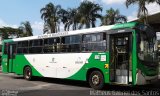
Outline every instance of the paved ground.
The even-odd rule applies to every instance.
[[[22,78],[24,77],[17,76],[13,74],[6,74],[0,73],[0,90],[3,90],[1,91],[0,92],[0,96],[15,96],[12,94],[17,94],[17,96],[64,96],[62,95],[69,96],[73,96],[77,95],[79,96],[98,95],[124,95],[128,96],[128,94],[149,95],[160,95],[160,81],[156,84],[155,85],[139,86],[134,87],[120,86],[106,85],[106,87],[104,90],[100,91],[94,90],[90,88],[86,82],[77,81],[65,80],[56,79],[46,78],[36,78],[32,81],[27,81]]]

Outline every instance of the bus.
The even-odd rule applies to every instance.
[[[158,66],[157,49],[157,45],[156,34],[151,27],[136,22],[132,22],[128,23],[118,24],[106,26],[102,26],[94,28],[61,32],[49,34],[43,34],[43,35],[20,38],[10,39],[4,40],[2,46],[2,73],[14,73],[18,75],[23,75],[25,79],[29,80],[33,79],[34,76],[64,79],[75,80],[87,81],[92,88],[97,89],[101,89],[107,84],[133,85],[137,85],[152,84],[158,80]]]

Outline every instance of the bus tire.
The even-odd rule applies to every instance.
[[[88,81],[90,86],[95,89],[98,90],[103,89],[104,85],[104,78],[103,74],[99,71],[92,71],[90,75],[89,76],[89,80]]]
[[[32,78],[32,71],[31,67],[28,66],[24,68],[24,74],[23,75],[25,79],[30,81]]]

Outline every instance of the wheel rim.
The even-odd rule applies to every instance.
[[[31,73],[29,69],[27,67],[26,72],[26,76],[25,74],[26,79],[29,79],[31,75]]]
[[[100,82],[100,77],[98,75],[94,75],[92,78],[92,81],[93,85],[98,85]]]

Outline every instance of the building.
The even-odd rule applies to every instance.
[[[160,40],[160,9],[156,11],[151,12],[153,11],[150,11],[149,13],[150,15],[148,17],[148,22],[151,27],[154,28],[155,32],[157,32],[157,39]],[[136,18],[135,19],[128,21],[130,22],[137,21],[140,19]]]

